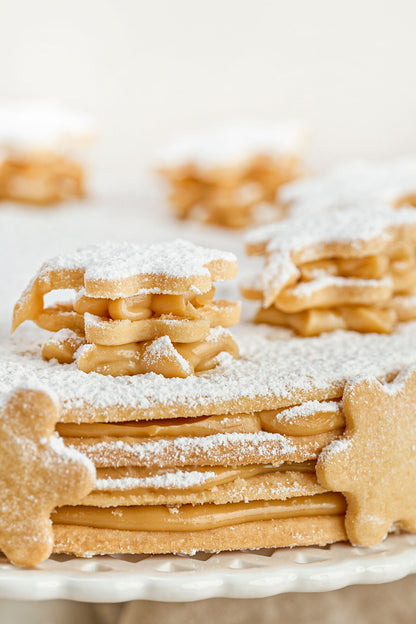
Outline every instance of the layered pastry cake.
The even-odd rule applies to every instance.
[[[168,145],[159,155],[158,170],[170,187],[169,200],[175,215],[182,219],[193,216],[209,223],[231,228],[242,228],[254,222],[276,218],[278,211],[275,201],[276,193],[280,186],[298,177],[302,172],[302,158],[306,134],[297,124],[235,123],[224,127],[218,127],[199,134],[190,135]]]
[[[83,197],[85,193],[85,173],[82,156],[86,146],[91,143],[95,133],[91,120],[85,115],[67,111],[54,104],[39,102],[25,103],[0,103],[0,199],[38,205],[49,205],[66,199]]]
[[[3,422],[9,424],[14,413],[30,423],[45,422],[44,428],[18,430],[28,449],[24,462],[27,475],[40,456],[53,475],[55,462],[72,465],[67,481],[74,484],[67,497],[55,494],[62,486],[51,479],[45,502],[38,479],[28,479],[25,496],[42,505],[45,530],[41,535],[31,526],[8,522],[3,513],[4,530],[0,534],[0,546],[15,561],[32,564],[52,551],[82,556],[113,553],[187,553],[331,543],[346,540],[366,546],[377,542],[393,529],[416,530],[412,492],[416,483],[414,423],[416,399],[416,323],[399,324],[390,335],[337,331],[313,338],[295,338],[288,331],[242,323],[233,332],[240,354],[223,347],[203,368],[185,376],[161,374],[160,370],[122,374],[99,368],[85,372],[77,362],[92,342],[83,343],[68,361],[44,356],[45,330],[26,322],[1,349],[0,376]],[[111,323],[111,302],[121,300],[118,309],[136,310],[125,298],[152,294],[145,289],[170,289],[180,305],[200,310],[195,298],[211,291],[213,281],[234,276],[236,262],[230,254],[180,244],[184,258],[175,265],[164,263],[163,254],[124,246],[84,250],[46,262],[15,308],[15,325],[26,319],[38,322],[45,312],[44,293],[69,286],[76,290],[75,297],[106,299],[103,319]],[[8,549],[18,529],[28,543],[34,535],[44,547],[35,553]],[[151,353],[155,367],[177,343],[161,341]],[[4,497],[19,508],[18,492],[10,485]],[[175,292],[186,283],[191,295]],[[119,349],[119,362],[132,354]],[[154,313],[153,300],[146,300],[146,309]],[[212,318],[201,310],[202,319]]]

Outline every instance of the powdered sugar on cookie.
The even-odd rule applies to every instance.
[[[0,390],[7,392],[12,388],[15,379],[24,376],[29,379],[36,379],[54,388],[62,404],[62,420],[69,422],[82,422],[88,412],[91,422],[232,413],[285,407],[311,399],[325,400],[341,396],[343,387],[347,380],[366,371],[380,377],[416,361],[416,323],[407,323],[397,328],[392,335],[359,334],[341,331],[311,339],[288,338],[287,333],[264,326],[243,325],[235,331],[242,356],[237,361],[227,359],[211,371],[184,379],[169,379],[152,373],[130,377],[108,377],[94,373],[85,374],[74,366],[43,361],[38,345],[44,333],[33,327],[21,328],[18,335],[2,343],[0,354]]]
[[[129,490],[138,488],[185,489],[194,487],[205,483],[216,477],[216,473],[212,471],[185,471],[177,470],[177,471],[154,475],[146,477],[138,477],[107,478],[97,479],[94,490],[103,491],[118,491]]]
[[[286,184],[279,190],[278,199],[289,207],[290,214],[305,214],[322,210],[333,210],[347,206],[354,203],[381,201],[386,202],[393,206],[405,198],[416,195],[416,158],[407,157],[385,162],[355,161],[334,168],[325,173],[312,178],[307,178]]]
[[[0,106],[0,153],[8,156],[30,152],[50,150],[59,152],[87,142],[94,136],[95,132],[92,121],[86,114],[65,110],[53,102],[3,102]]]
[[[360,247],[373,241],[375,252],[391,235],[391,230],[408,226],[416,226],[416,215],[413,209],[404,209],[396,212],[383,203],[370,205],[351,206],[342,211],[337,211],[330,214],[325,213],[304,215],[259,228],[249,233],[246,238],[247,249],[249,253],[264,252],[282,254],[286,252],[294,253],[301,252],[302,262],[314,259],[321,246],[333,243],[337,245],[347,244],[352,248],[347,256],[360,255]]]
[[[152,275],[165,276],[168,283],[169,279],[180,278],[186,278],[194,276],[211,276],[207,266],[212,262],[221,262],[235,266],[236,273],[236,257],[231,253],[197,246],[187,241],[178,239],[172,242],[143,245],[124,242],[108,242],[91,246],[53,258],[45,264],[41,272],[42,278],[52,271],[62,269],[84,270],[84,277],[86,281],[91,280],[97,281],[104,280],[120,280],[137,275]],[[153,288],[143,288],[137,292],[141,294],[153,292]],[[221,280],[219,275],[215,280]],[[162,292],[159,287],[156,292]]]
[[[318,412],[332,412],[338,409],[338,403],[334,401],[321,402],[319,401],[313,400],[311,401],[307,401],[301,405],[297,405],[281,411],[275,417],[276,420],[282,422],[292,422],[312,415]]]
[[[294,122],[280,123],[263,123],[235,122],[224,126],[214,127],[205,132],[196,133],[178,140],[167,146],[158,155],[158,163],[161,167],[193,164],[202,168],[213,168],[218,166],[233,165],[251,158],[256,155],[277,156],[296,154],[304,147],[306,134],[300,124]]]

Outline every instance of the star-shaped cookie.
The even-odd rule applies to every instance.
[[[0,548],[10,560],[19,565],[30,566],[41,562],[51,554],[53,546],[53,532],[50,514],[55,507],[67,504],[75,504],[90,492],[95,482],[95,469],[92,463],[81,454],[66,447],[54,431],[59,413],[59,408],[48,392],[38,389],[19,388],[0,401]]]
[[[350,541],[355,545],[370,546],[381,541],[395,524],[408,531],[416,532],[416,366],[402,370],[393,382],[384,384],[373,377],[364,378],[348,384],[344,392],[343,402],[346,424],[345,435],[324,449],[318,460],[316,469],[318,480],[324,488],[344,493],[347,501],[346,530]]]
[[[237,273],[237,260],[233,253],[201,247],[187,241],[179,239],[168,243],[138,244],[124,242],[107,242],[91,246],[53,258],[44,264],[24,292],[15,307],[13,317],[13,331],[25,320],[35,320],[44,309],[43,296],[53,290],[62,289],[74,289],[78,291],[84,287],[87,297],[116,299],[129,297],[139,294],[175,294],[179,295],[189,293],[196,295],[209,292],[213,282],[233,279]]]

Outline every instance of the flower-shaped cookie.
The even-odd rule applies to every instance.
[[[20,388],[8,395],[0,405],[0,548],[12,562],[29,567],[43,561],[51,554],[53,546],[53,532],[50,514],[55,507],[67,504],[75,504],[91,491],[95,482],[95,469],[92,463],[81,454],[66,447],[54,431],[59,413],[57,405],[47,392],[37,389]]]
[[[347,499],[346,527],[347,535],[353,544],[371,546],[381,541],[395,523],[407,531],[416,532],[416,368],[413,366],[402,371],[392,383],[384,384],[372,377],[349,383],[344,391],[343,406],[346,422],[345,435],[324,449],[318,460],[316,471],[320,484],[330,490],[342,492]]]

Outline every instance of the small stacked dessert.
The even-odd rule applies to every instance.
[[[179,218],[187,218],[194,214],[209,223],[231,228],[242,228],[278,213],[275,203],[276,192],[280,186],[298,177],[301,172],[300,154],[304,144],[304,132],[295,124],[235,124],[224,128],[218,128],[206,133],[185,138],[167,148],[160,156],[158,170],[171,186],[170,199],[175,215]]]
[[[91,141],[94,134],[91,123],[86,116],[65,111],[54,105],[42,103],[32,104],[0,104],[0,199],[38,205],[49,205],[66,199],[83,197],[85,193],[84,168],[79,162],[80,150]]]
[[[355,161],[335,167],[320,175],[295,181],[281,187],[278,194],[278,201],[286,213],[292,215],[308,214],[312,212],[339,209],[357,202],[361,203],[368,202],[372,204],[380,202],[385,203],[394,208],[406,206],[416,206],[416,158],[407,157],[385,162]]]
[[[409,208],[395,210],[381,203],[294,216],[282,222],[254,230],[247,238],[247,253],[265,256],[263,272],[241,288],[245,297],[261,301],[262,305],[255,318],[256,322],[290,327],[303,336],[310,336],[337,329],[349,329],[360,332],[390,333],[398,322],[416,318],[416,298],[412,295],[416,282],[416,212]]]
[[[141,245],[111,243],[97,245],[58,257],[44,264],[15,307],[13,330],[26,320],[34,320],[41,328],[54,332],[54,336],[44,343],[42,353],[46,360],[56,359],[62,363],[69,363],[75,360],[80,370],[116,376],[152,372],[159,373],[167,377],[183,377],[215,367],[220,353],[226,352],[238,358],[238,348],[230,332],[224,329],[238,323],[240,315],[240,303],[214,299],[213,281],[229,280],[237,275],[237,263],[234,254],[198,247],[185,241],[178,240],[167,244]],[[49,292],[63,289],[74,289],[76,294],[73,302],[45,307],[44,298]]]

